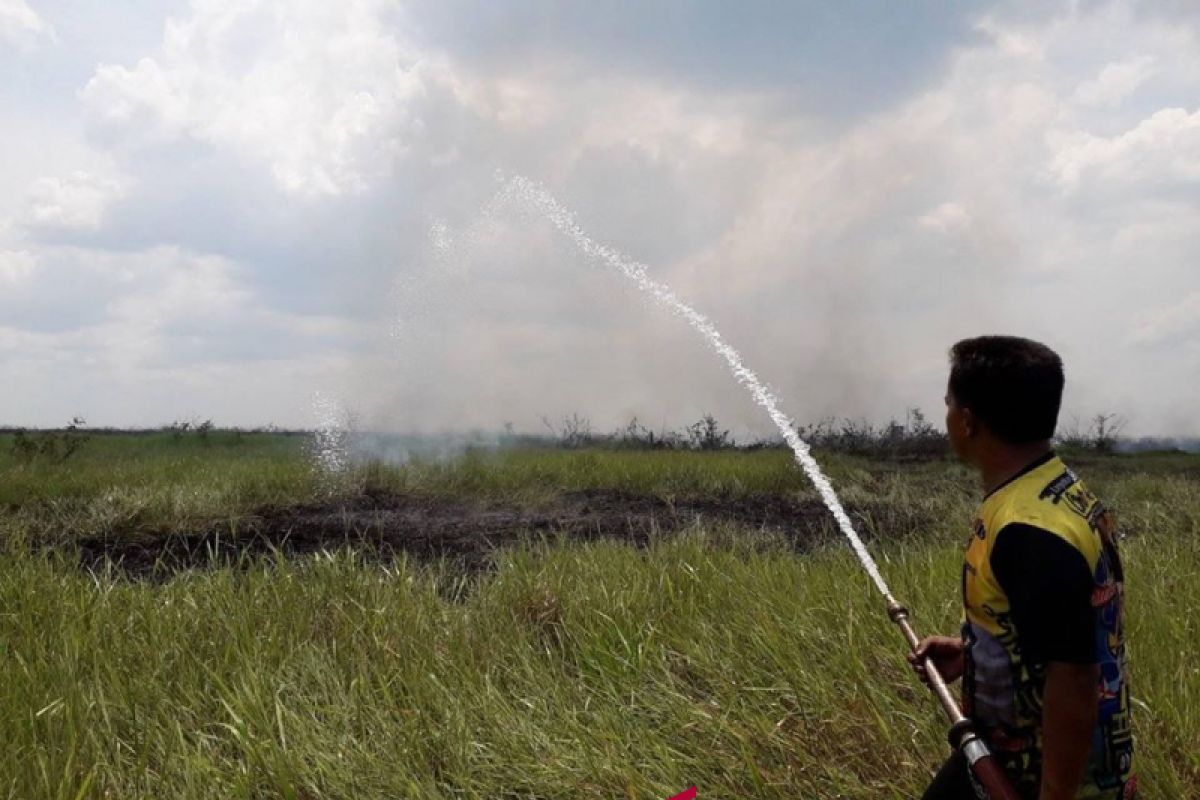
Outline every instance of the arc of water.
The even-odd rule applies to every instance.
[[[349,425],[348,414],[342,404],[332,397],[317,392],[313,395],[312,402],[313,412],[317,422],[313,442],[313,458],[316,466],[323,476],[329,477],[344,473],[349,465],[348,441]]]
[[[616,250],[593,240],[577,222],[573,213],[561,205],[546,188],[528,178],[513,176],[502,189],[497,198],[500,202],[514,202],[527,206],[546,218],[580,250],[588,259],[617,270],[658,303],[687,321],[727,363],[737,381],[750,391],[756,403],[765,410],[793,452],[797,462],[814,486],[877,588],[889,603],[896,603],[876,563],[855,530],[832,485],[812,455],[809,446],[797,433],[792,420],[781,411],[776,397],[754,372],[745,366],[739,353],[726,341],[713,323],[704,315],[682,300],[667,285],[648,277],[646,265],[628,258]]]

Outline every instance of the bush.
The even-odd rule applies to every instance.
[[[587,447],[636,450],[659,449],[712,451],[733,449],[754,450],[787,447],[780,437],[739,444],[727,429],[723,428],[712,414],[705,413],[697,422],[685,426],[681,431],[664,430],[656,434],[635,417],[626,425],[609,434],[595,433],[588,419],[575,414],[565,417],[557,426],[543,415],[542,422],[553,438],[542,441],[551,446],[572,449]],[[810,444],[821,449],[880,458],[940,458],[948,454],[948,439],[943,431],[927,421],[919,409],[910,409],[903,422],[893,421],[878,427],[862,420],[843,419],[840,423],[831,418],[810,425],[796,427],[797,433]]]
[[[1081,429],[1076,420],[1061,428],[1055,439],[1058,445],[1066,448],[1089,451],[1101,454],[1109,454],[1116,451],[1120,442],[1120,433],[1128,422],[1125,418],[1115,413],[1094,415],[1086,429]]]
[[[913,407],[906,414],[904,422],[893,420],[879,428],[864,420],[843,419],[839,423],[831,417],[811,425],[797,427],[797,434],[812,446],[833,451],[879,458],[933,458],[948,455],[948,439],[944,431],[928,422],[920,410]]]
[[[71,422],[65,429],[28,432],[22,429],[15,432],[10,450],[15,460],[24,463],[29,463],[36,460],[42,460],[58,463],[64,462],[77,452],[90,438],[78,430],[87,422],[80,417],[74,417]]]
[[[689,443],[692,449],[703,450],[715,450],[724,449],[736,446],[727,429],[722,432],[714,417],[710,414],[705,414],[699,421],[686,428]]]
[[[174,441],[180,441],[190,432],[204,444],[209,444],[209,435],[214,429],[214,423],[209,419],[201,422],[194,420],[188,421],[178,420],[162,427],[163,432],[169,432]]]

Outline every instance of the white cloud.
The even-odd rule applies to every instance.
[[[1091,180],[1138,185],[1148,188],[1200,182],[1200,111],[1189,113],[1184,108],[1164,108],[1145,119],[1132,129],[1110,138],[1082,132],[1052,134],[1049,138],[1054,151],[1048,165],[1051,173],[1064,190],[1074,190],[1082,181]]]
[[[977,31],[989,37],[998,51],[1007,57],[1033,61],[1042,61],[1046,54],[1046,42],[1034,32],[1003,24],[993,15],[988,14],[975,25]]]
[[[227,258],[192,253],[177,247],[157,247],[140,251],[106,252],[75,246],[41,246],[39,255],[26,251],[0,251],[0,285],[8,282],[0,296],[0,317],[14,330],[21,328],[37,332],[34,341],[57,342],[90,364],[116,371],[152,371],[193,365],[291,358],[305,350],[322,350],[356,332],[351,322],[320,315],[285,314],[265,306],[258,294],[245,283],[246,269]],[[10,341],[19,344],[22,340],[10,331]]]
[[[23,0],[0,0],[0,45],[5,43],[27,50],[41,38],[53,39],[53,31],[31,7]]]
[[[266,163],[279,184],[288,191],[310,195],[334,195],[358,191],[389,171],[427,131],[420,106],[436,79],[437,67],[398,38],[386,3],[370,0],[331,4],[320,0],[287,1],[197,0],[186,19],[168,21],[161,49],[132,66],[101,65],[81,93],[96,125],[127,146],[187,138],[233,150],[252,163]]]
[[[110,302],[108,321],[103,325],[105,346],[115,366],[130,368],[144,366],[149,362],[168,363],[171,359],[171,340],[163,333],[169,326],[190,320],[198,322],[201,328],[220,325],[229,315],[245,308],[251,296],[247,290],[237,285],[233,277],[234,265],[224,259],[181,252],[172,248],[164,248],[146,254],[146,268],[156,273],[151,281],[142,276],[123,276],[131,288]]]
[[[1138,56],[1133,58],[1106,65],[1095,78],[1081,83],[1074,93],[1074,100],[1082,105],[1111,107],[1119,104],[1137,89],[1144,81],[1155,73],[1157,69],[1155,59],[1151,56]]]
[[[124,182],[115,178],[102,176],[83,171],[76,171],[64,177],[44,176],[34,181],[28,192],[27,222],[31,225],[67,229],[94,230],[99,228],[109,205],[123,196],[126,190]]]
[[[259,296],[244,284],[245,268],[229,260],[168,247],[110,254],[80,247],[43,247],[35,268],[29,269],[33,254],[0,252],[0,358],[6,382],[33,389],[5,403],[3,423],[58,425],[78,413],[99,425],[146,425],[191,418],[212,418],[224,424],[309,424],[308,397],[321,380],[336,384],[347,337],[361,335],[352,321],[317,315],[286,314],[266,308]],[[65,317],[54,325],[45,324],[52,315]],[[4,283],[12,272],[18,283]]]

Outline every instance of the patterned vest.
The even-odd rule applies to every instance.
[[[1100,667],[1099,710],[1091,755],[1078,797],[1120,800],[1133,796],[1135,788],[1126,659],[1123,632],[1124,605],[1123,576],[1115,542],[1115,519],[1056,455],[995,490],[982,504],[965,557],[963,576],[965,667],[963,690],[964,713],[974,720],[1021,791],[1036,794],[1041,772],[1042,730],[1041,722],[1045,664],[1022,661],[1019,631],[1011,617],[1008,599],[992,571],[990,560],[997,534],[1011,522],[1039,527],[1062,538],[1084,556],[1095,581],[1091,598],[1094,614],[1096,656]]]

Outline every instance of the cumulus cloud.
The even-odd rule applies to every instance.
[[[52,39],[54,35],[49,25],[23,0],[0,0],[0,44],[8,44],[23,49],[29,49],[42,39]]]
[[[85,171],[76,171],[63,177],[47,176],[36,179],[29,189],[27,219],[32,226],[71,229],[98,229],[108,206],[124,194],[125,186],[119,179],[92,174]]]
[[[1153,189],[1200,182],[1200,111],[1190,113],[1184,108],[1171,107],[1159,110],[1126,132],[1110,137],[1099,136],[1083,131],[1055,137],[1056,146],[1048,167],[1063,190],[1073,190],[1087,180],[1116,182]]]
[[[1114,106],[1122,102],[1157,70],[1155,59],[1151,56],[1138,56],[1127,60],[1106,65],[1095,78],[1081,83],[1074,93],[1073,99],[1079,103],[1091,106]]]
[[[189,17],[168,21],[161,50],[130,65],[102,64],[81,92],[96,127],[115,140],[143,145],[186,138],[234,151],[251,164],[266,164],[281,187],[300,194],[333,195],[357,191],[388,171],[425,132],[424,122],[414,110],[437,75],[437,68],[400,39],[386,4],[370,0],[347,3],[207,0],[195,4]]]
[[[227,260],[166,246],[137,252],[108,253],[70,246],[45,247],[35,263],[29,253],[0,253],[0,362],[5,364],[7,380],[46,388],[6,403],[5,413],[19,412],[45,424],[56,424],[80,412],[96,423],[153,424],[191,416],[214,417],[245,424],[305,423],[307,397],[322,380],[337,381],[337,365],[349,341],[362,334],[352,320],[310,315],[292,315],[265,307],[243,280],[244,268]],[[61,315],[63,307],[73,310],[69,320]]]

